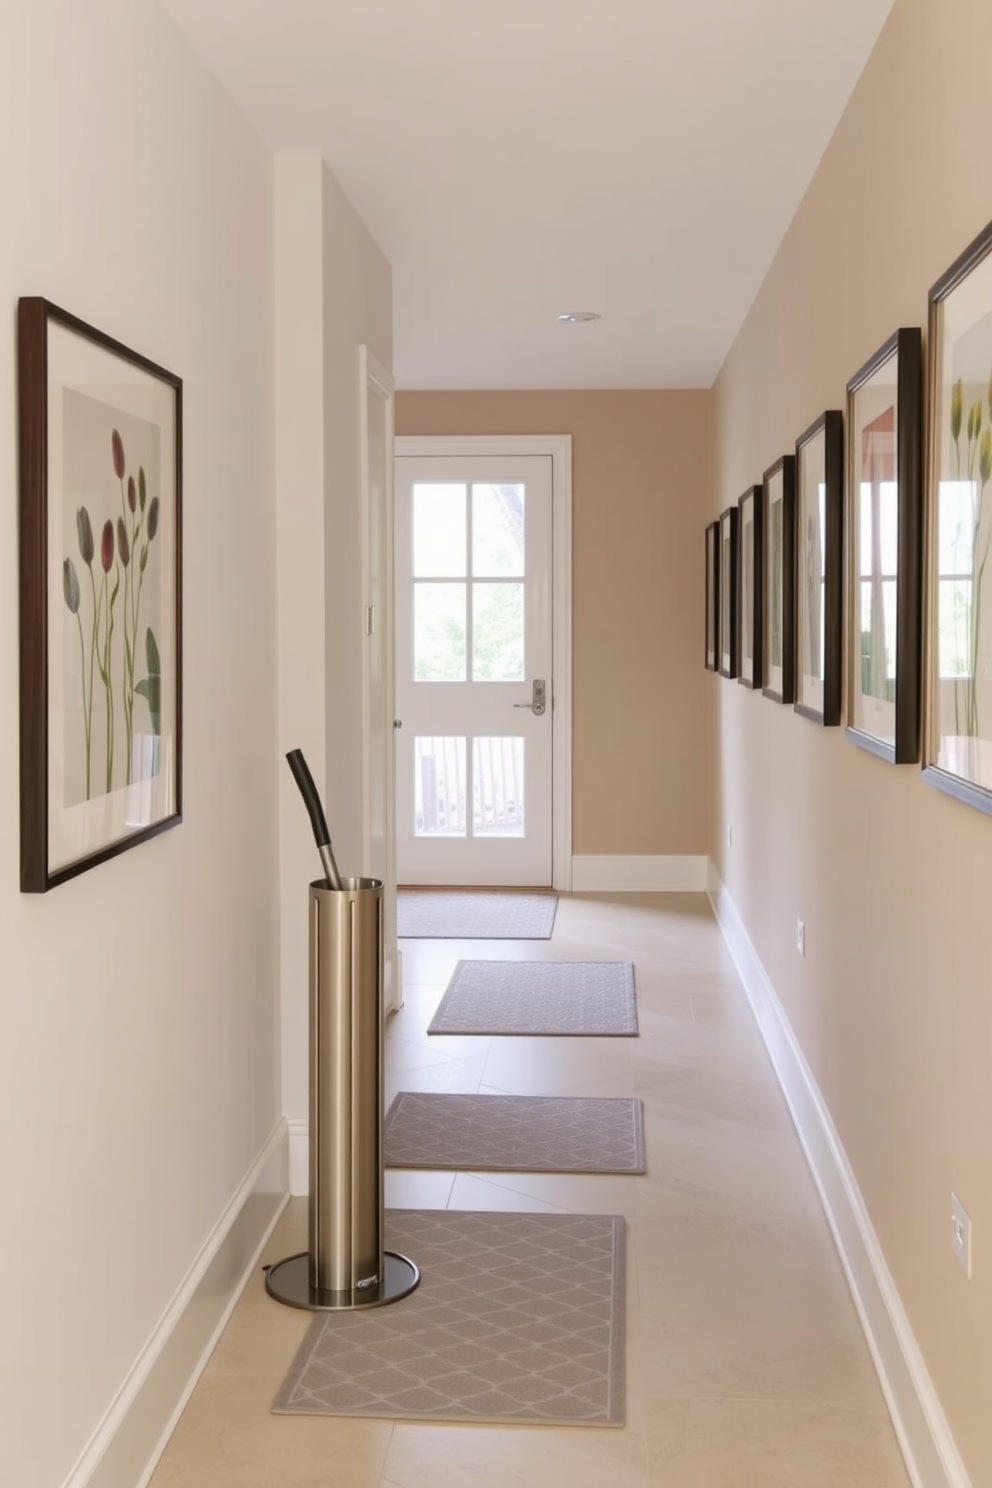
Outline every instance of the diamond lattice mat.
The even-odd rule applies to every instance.
[[[636,1036],[638,1030],[632,964],[624,962],[477,961],[460,959],[428,1030],[429,1034]]]
[[[402,889],[397,894],[397,935],[407,938],[524,939],[547,939],[551,937],[557,909],[558,897],[555,893],[454,890]]]
[[[418,1263],[423,1277],[417,1290],[399,1302],[366,1312],[321,1314],[315,1318],[272,1408],[277,1412],[395,1418],[584,1425],[622,1425],[624,1417],[624,1221],[620,1217],[434,1211],[386,1211],[386,1245]]]
[[[436,1169],[610,1173],[641,1173],[645,1171],[641,1101],[627,1098],[545,1097],[400,1092],[392,1102],[384,1123],[385,1166]]]

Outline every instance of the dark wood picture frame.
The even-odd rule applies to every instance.
[[[41,297],[24,297],[18,303],[20,705],[20,884],[23,892],[45,892],[182,821],[182,651],[181,598],[182,382],[178,377]]]
[[[839,726],[842,713],[843,622],[843,414],[836,409],[824,412],[796,441],[796,643],[795,712],[825,726]]]
[[[763,683],[762,662],[762,539],[763,487],[756,484],[740,496],[738,506],[738,683],[750,689],[760,691]]]
[[[794,700],[795,663],[795,455],[783,456],[763,473],[762,584],[763,609],[762,630],[762,655],[763,695],[780,704],[791,704]]]
[[[922,338],[918,327],[900,327],[847,383],[847,471],[844,525],[847,536],[846,712],[848,737],[864,749],[894,764],[915,763],[920,759],[922,588]],[[862,552],[862,531],[870,532],[870,551]],[[894,652],[887,638],[894,631]]]
[[[719,605],[719,523],[715,521],[706,526],[705,533],[705,668],[714,672],[718,671]]]
[[[987,814],[992,814],[992,653],[988,618],[992,611],[992,347],[992,225],[988,224],[930,290],[928,332],[928,451],[925,498],[927,545],[923,776],[929,784]]]
[[[721,676],[732,679],[738,675],[738,509],[735,505],[724,511],[719,518],[719,582],[718,670]]]

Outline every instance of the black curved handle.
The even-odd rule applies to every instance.
[[[315,840],[318,848],[328,845],[331,840],[322,804],[315,784],[301,749],[295,749],[287,753],[286,758],[303,799],[310,818]]]

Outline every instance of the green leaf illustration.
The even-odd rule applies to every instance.
[[[152,630],[150,626],[146,630],[146,658],[149,676],[135,685],[135,692],[145,698],[148,705],[153,733],[158,736],[161,732],[161,667],[159,650]]]
[[[159,650],[152,630],[150,626],[146,630],[146,658],[149,674],[158,675],[161,671],[161,666]]]

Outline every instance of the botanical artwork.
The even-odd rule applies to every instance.
[[[63,571],[66,628],[64,686],[65,761],[64,800],[67,807],[156,773],[158,763],[155,742],[161,731],[161,666],[159,640],[162,586],[156,541],[161,517],[159,427],[68,387],[62,393],[63,470],[66,494]]]
[[[20,878],[22,892],[43,893],[181,822],[181,505],[182,383],[178,377],[39,296],[18,302],[20,645]]]
[[[992,792],[992,521],[992,258],[986,241],[983,255],[969,273],[933,306],[932,354],[936,357],[933,418],[931,549],[931,600],[935,611],[930,652],[930,692],[933,740],[930,751],[933,763],[975,791],[974,803],[992,811],[992,801],[982,793]]]

